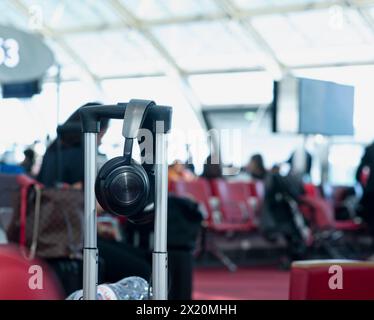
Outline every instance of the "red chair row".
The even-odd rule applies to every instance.
[[[300,208],[302,212],[307,219],[312,222],[314,228],[319,230],[323,230],[332,229],[340,231],[356,231],[362,229],[362,224],[353,219],[339,221],[335,219],[335,214],[333,205],[328,200],[324,199],[317,187],[312,184],[304,184],[305,191],[305,195],[301,198],[302,204]]]
[[[247,234],[257,229],[258,218],[256,214],[258,210],[262,191],[261,187],[256,185],[242,182],[232,182],[222,179],[214,179],[210,181],[203,178],[199,178],[193,181],[180,181],[169,183],[169,191],[174,193],[178,196],[191,198],[200,204],[201,208],[205,215],[203,234],[201,246],[201,252],[210,252],[232,271],[236,269],[235,265],[217,246],[214,240],[206,239],[211,234],[224,234],[228,233],[235,234]]]
[[[169,190],[179,196],[188,197],[192,198],[200,204],[205,215],[205,220],[208,227],[216,231],[226,232],[227,231],[251,231],[255,229],[258,222],[256,214],[256,204],[260,203],[260,192],[255,184],[242,182],[232,182],[222,179],[214,179],[210,181],[203,178],[199,178],[190,182],[183,181],[172,182]]]
[[[253,183],[239,182],[235,181],[231,182],[224,179],[214,179],[209,181],[203,178],[199,178],[189,182],[181,181],[170,183],[170,191],[179,196],[192,198],[201,205],[202,210],[205,214],[205,228],[207,232],[223,234],[227,233],[236,234],[248,234],[258,230],[259,217],[264,196],[264,186],[262,182]],[[362,229],[362,224],[353,219],[349,220],[339,221],[335,219],[334,207],[332,203],[325,199],[317,187],[312,184],[304,184],[305,193],[298,205],[300,210],[309,223],[313,233],[314,234],[327,230],[334,231],[355,232]],[[232,264],[225,258],[214,248],[216,256],[232,269]]]
[[[237,182],[233,182],[223,179],[214,179],[210,181],[201,178],[189,182],[183,181],[174,182],[170,184],[170,191],[179,196],[186,196],[191,198],[200,203],[206,216],[205,222],[211,230],[224,232],[229,231],[238,232],[255,230],[258,224],[261,205],[264,195],[264,185],[260,182],[255,183]],[[353,219],[341,221],[336,220],[333,204],[326,200],[316,186],[312,184],[304,184],[305,194],[301,199],[300,209],[308,221],[310,221],[315,229],[321,230],[332,229],[343,231],[354,231],[359,230],[363,227],[360,223]]]

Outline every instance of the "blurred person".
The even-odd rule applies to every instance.
[[[39,173],[37,176],[37,180],[48,187],[52,187],[61,182],[70,185],[82,186],[84,179],[84,148],[83,135],[80,130],[80,119],[79,110],[75,111],[61,127],[62,129],[67,128],[72,128],[59,133],[59,139],[54,140],[45,153]],[[98,147],[101,143],[101,141],[106,132],[109,125],[109,119],[102,119],[100,123],[100,131],[98,134]],[[88,103],[83,106],[100,105],[97,103]]]
[[[203,170],[201,177],[208,179],[211,179],[222,178],[223,176],[222,168],[220,164],[218,163],[212,163],[212,159],[216,158],[215,157],[214,155],[209,155],[205,161],[204,163]]]
[[[293,175],[298,175],[304,178],[309,178],[311,175],[312,163],[313,159],[312,156],[306,149],[302,148],[297,148],[291,155],[287,162],[288,163],[290,164],[290,170]]]
[[[182,163],[183,162],[179,160],[175,160],[172,165],[169,166],[168,171],[168,177],[169,181],[181,181],[179,180],[188,181],[193,181],[196,177],[186,166],[186,165]]]
[[[358,167],[356,174],[356,179],[361,185],[363,189],[363,193],[359,204],[358,213],[367,224],[369,228],[370,234],[374,240],[374,143],[373,143],[366,147],[364,154]],[[374,259],[374,256],[370,257]]]
[[[302,218],[301,213],[292,211],[292,200],[289,195],[292,194],[293,198],[298,198],[300,190],[298,187],[298,180],[290,174],[284,178],[280,173],[280,167],[277,163],[269,170],[266,169],[262,155],[254,153],[245,169],[254,181],[259,182],[262,188],[261,193],[261,202],[259,208],[259,222],[261,232],[266,239],[270,241],[275,241],[280,236],[286,243],[286,257],[282,257],[281,266],[287,268],[290,266],[290,261],[297,260],[304,258],[306,253],[306,246],[302,234],[301,227],[295,223],[295,214]],[[280,198],[280,194],[285,195]]]
[[[272,174],[280,174],[281,170],[281,166],[278,164],[274,164],[270,171]]]
[[[267,172],[266,167],[265,169],[263,157],[259,154],[254,154],[251,158],[246,168],[246,170],[253,179],[258,180],[263,180],[266,178]]]
[[[291,175],[285,176],[280,175],[276,167],[267,173],[264,182],[265,187],[264,194],[264,200],[260,216],[260,230],[267,240],[274,241],[280,236],[286,242],[286,256],[282,258],[281,266],[288,269],[292,261],[305,259],[307,255],[307,245],[310,240],[308,227],[302,214],[297,208],[297,204],[303,194],[303,189],[299,186],[300,180]]]
[[[56,140],[48,147],[43,159],[41,169],[36,179],[47,187],[53,187],[59,182],[77,189],[82,189],[84,184],[84,146],[83,135],[80,130],[70,130],[62,131],[60,135],[60,143]],[[98,248],[100,253],[100,257],[104,262],[104,267],[103,282],[115,282],[125,277],[132,276],[138,276],[148,280],[151,273],[151,266],[147,259],[146,254],[137,249],[122,242],[119,242],[114,239],[108,239],[108,229],[98,226]],[[61,127],[80,128],[80,118],[78,109]],[[102,119],[100,125],[100,131],[98,135],[98,147],[109,126],[109,119]],[[90,103],[83,106],[94,105],[100,105],[97,103]],[[103,230],[103,234],[100,234],[100,230]],[[98,208],[99,214],[102,209]],[[57,172],[60,168],[60,173]]]
[[[24,159],[21,163],[20,165],[24,168],[25,173],[29,175],[32,175],[32,171],[35,163],[35,153],[33,149],[29,148],[27,148],[24,152]]]
[[[186,145],[187,161],[185,163],[186,168],[190,170],[194,175],[195,173],[195,167],[193,163],[193,159],[191,151],[191,146],[187,144]]]

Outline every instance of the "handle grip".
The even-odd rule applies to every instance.
[[[79,112],[81,117],[82,131],[84,133],[98,133],[100,130],[100,120],[105,118],[110,119],[123,119],[126,111],[127,103],[119,103],[116,105],[107,105],[89,106],[81,107]],[[164,126],[164,133],[169,132],[171,128],[172,108],[167,106],[151,105],[148,110],[147,114],[143,122],[142,128],[148,129],[155,133],[156,131],[156,122],[163,122]]]

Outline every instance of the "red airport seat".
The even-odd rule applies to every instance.
[[[217,205],[217,201],[213,204],[214,197],[212,193],[211,186],[207,180],[203,178],[200,178],[193,181],[181,181],[171,182],[169,186],[171,192],[174,192],[178,196],[187,197],[191,198],[200,204],[206,214],[204,225],[202,232],[202,237],[197,256],[202,256],[205,252],[209,252],[219,260],[231,271],[235,271],[237,267],[218,247],[215,242],[216,241],[210,237],[214,234],[223,234],[229,232],[248,231],[249,229],[247,224],[241,222],[237,223],[231,221],[227,221],[226,217],[222,214],[221,209],[222,207]]]
[[[30,260],[25,257],[16,246],[4,245],[0,245],[0,300],[62,300],[64,298],[60,284],[54,274],[44,262],[36,259]]]
[[[347,260],[315,260],[313,261],[299,261],[292,264],[289,296],[290,300],[374,300],[374,262],[355,261]]]
[[[248,187],[250,195],[260,199],[262,199],[264,198],[265,188],[264,183],[261,181],[252,181],[248,183]]]
[[[192,181],[182,181],[184,180],[170,182],[169,187],[171,192],[175,193],[177,196],[186,197],[190,198],[199,203],[203,212],[208,223],[211,224],[213,219],[213,211],[211,207],[210,200],[212,196],[209,183],[203,178],[199,178]]]
[[[208,227],[213,230],[222,232],[229,231],[246,231],[253,227],[253,224],[250,218],[252,211],[248,203],[248,195],[245,191],[246,186],[242,183],[230,183],[229,189],[227,191],[228,193],[224,195],[220,193],[225,191],[225,189],[220,190],[217,194],[213,194],[219,199],[219,211],[212,206],[212,201],[213,195],[208,181],[203,178],[200,178],[193,181],[182,181],[171,182],[170,186],[170,190],[178,196],[190,197],[201,205],[206,216],[206,222]],[[215,180],[211,182],[213,187],[217,183],[221,186],[221,182]],[[241,192],[238,198],[237,192]],[[226,181],[221,180],[225,185]]]
[[[304,187],[305,194],[311,197],[315,198],[319,197],[318,198],[322,197],[320,192],[319,190],[314,184],[310,183],[306,183],[305,182]]]
[[[256,227],[255,215],[249,203],[250,194],[249,194],[247,185],[242,182],[230,182],[223,179],[213,179],[211,183],[213,195],[218,197],[222,214],[222,227],[228,231],[250,231],[255,229]]]

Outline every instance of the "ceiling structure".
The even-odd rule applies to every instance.
[[[374,0],[162,0],[1,0],[0,5],[0,23],[39,33],[44,36],[46,41],[52,48],[62,69],[62,76],[64,80],[88,77],[96,82],[105,79],[167,75],[172,74],[182,80],[191,75],[233,72],[268,70],[275,76],[290,69],[310,67],[374,64]]]
[[[265,70],[274,78],[293,70],[341,66],[374,66],[374,0],[0,0],[0,25],[13,26],[22,30],[40,34],[55,53],[56,62],[60,66],[62,81],[88,80],[93,82],[99,90],[113,84],[109,79],[129,79],[153,77],[146,79],[148,87],[154,86],[153,80],[159,81],[158,77],[166,76],[174,78],[173,87],[162,85],[172,92],[177,87],[195,111],[201,109],[201,104],[208,105],[204,100],[204,95],[215,96],[227,105],[249,100],[245,94],[248,87],[258,85],[251,96],[258,94],[262,99],[270,90],[265,85],[269,79],[262,79]],[[48,99],[36,103],[34,110],[40,110],[40,127],[47,124],[49,132],[54,132],[55,124],[50,121],[53,108],[43,107],[54,102],[53,96],[39,98]],[[232,94],[226,100],[216,91],[218,87],[225,88],[229,79]],[[14,137],[17,132],[12,132],[13,123],[4,117],[2,126],[8,124],[9,136]],[[369,128],[371,119],[362,111],[362,127]],[[70,97],[77,89],[76,82],[67,82]],[[190,118],[186,118],[186,113],[181,113],[179,124],[186,121],[186,126],[190,126]],[[11,106],[4,112],[13,113],[18,120],[18,110]],[[54,82],[57,68],[51,68],[48,76]],[[370,97],[363,94],[360,103],[366,106],[362,101],[371,101]],[[18,141],[27,141],[30,130],[23,130],[28,136],[22,137]],[[269,148],[274,146],[261,141],[261,145]],[[26,112],[25,121],[20,127],[26,127],[28,121]],[[66,104],[73,106],[79,105],[69,100]],[[200,112],[195,113],[203,126]],[[364,94],[371,94],[370,84]],[[231,96],[236,96],[239,102],[233,101]],[[239,88],[243,81],[245,88]],[[212,88],[208,90],[207,82]]]
[[[297,69],[359,65],[374,65],[374,0],[0,0],[0,24],[39,34],[55,53],[56,65],[49,70],[47,77],[53,83],[60,76],[62,81],[81,80],[92,83],[98,94],[104,94],[103,81],[111,79],[126,79],[167,76],[172,79],[174,84],[191,108],[201,126],[206,127],[200,111],[205,104],[193,83],[198,77],[207,76],[218,80],[220,75],[238,75],[266,71],[270,79],[278,79],[284,74]]]

